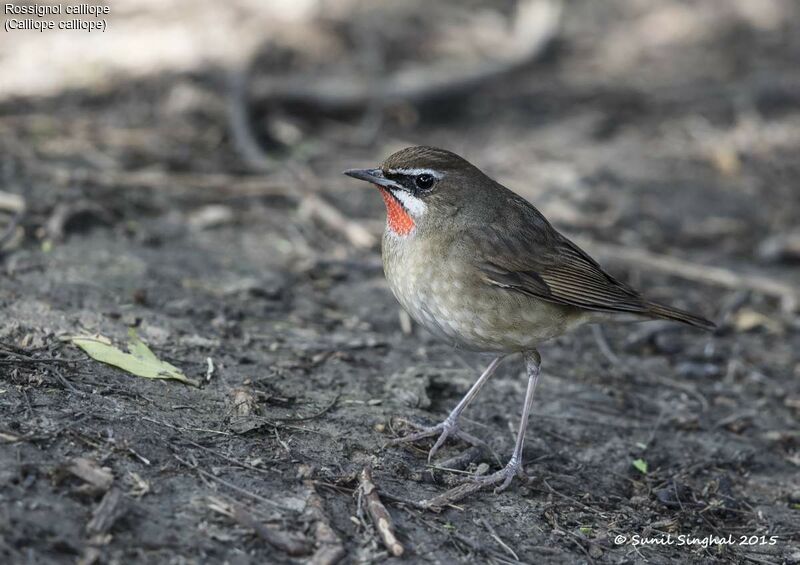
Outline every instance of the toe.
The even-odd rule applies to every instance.
[[[428,463],[430,464],[431,461],[440,448],[441,448],[449,436],[451,432],[450,428],[445,427],[440,435],[429,452],[428,457]]]
[[[507,472],[503,481],[499,486],[494,489],[494,493],[497,494],[507,489],[510,485],[515,475],[515,472]]]
[[[441,431],[441,426],[434,426],[432,427],[423,428],[418,431],[388,441],[386,445],[396,445],[406,443],[410,443],[433,436]]]

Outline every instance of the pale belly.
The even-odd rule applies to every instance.
[[[457,347],[472,350],[492,352],[513,352],[533,349],[542,342],[564,333],[583,321],[574,309],[538,300],[516,292],[494,287],[480,281],[469,265],[454,260],[436,261],[415,259],[431,255],[423,252],[410,253],[395,242],[384,242],[384,269],[388,283],[395,297],[416,322],[433,334]]]

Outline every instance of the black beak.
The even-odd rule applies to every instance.
[[[360,180],[363,180],[382,187],[391,188],[402,189],[403,187],[394,181],[386,178],[380,168],[374,168],[372,169],[351,169],[344,171],[344,174]]]

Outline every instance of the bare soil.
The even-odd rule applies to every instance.
[[[282,109],[284,145],[277,158],[304,163],[301,175],[251,174],[233,147],[228,127],[225,68],[213,64],[193,70],[117,79],[104,87],[0,100],[0,190],[23,196],[28,209],[0,251],[0,561],[7,563],[305,563],[322,544],[319,524],[327,524],[341,541],[348,563],[393,561],[358,505],[358,472],[369,465],[409,562],[646,563],[800,563],[800,318],[772,296],[681,278],[629,263],[611,269],[653,298],[701,312],[721,325],[714,335],[658,323],[604,328],[610,352],[603,353],[589,328],[542,345],[543,377],[529,430],[525,466],[528,477],[502,493],[480,492],[437,513],[412,504],[443,492],[464,476],[426,467],[427,446],[383,447],[406,429],[400,419],[435,424],[458,401],[488,360],[443,345],[417,327],[404,334],[397,305],[384,283],[378,245],[359,250],[338,228],[321,220],[304,195],[312,191],[377,237],[383,225],[379,196],[339,174],[345,167],[373,165],[393,149],[417,142],[453,148],[532,201],[566,233],[800,286],[797,256],[760,252],[765,241],[798,229],[800,164],[800,11],[792,2],[767,2],[780,16],[771,20],[713,2],[587,2],[568,2],[563,32],[544,58],[523,71],[442,106],[387,111],[377,132],[361,116],[318,116]],[[156,353],[203,383],[199,388],[138,378],[89,359],[63,337],[96,332],[122,344],[131,325]],[[487,440],[504,460],[510,453],[525,386],[520,362],[507,360],[467,413],[464,429]],[[237,505],[278,534],[293,537],[299,551],[275,548],[236,515]],[[664,539],[732,537],[731,545],[631,545],[632,535]],[[440,462],[468,448],[448,441]],[[485,452],[468,468],[498,464]],[[684,22],[671,36],[666,21]]]

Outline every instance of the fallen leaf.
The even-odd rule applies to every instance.
[[[637,459],[632,461],[632,464],[634,468],[635,468],[643,474],[647,474],[648,470],[648,466],[647,462],[642,459]]]
[[[99,335],[91,336],[73,336],[69,338],[71,342],[86,352],[89,356],[97,361],[111,365],[137,376],[154,379],[168,379],[177,380],[195,386],[199,386],[198,382],[185,376],[181,370],[166,362],[158,359],[145,343],[140,340],[135,330],[132,327],[129,331],[129,339],[128,348],[131,353],[126,353],[111,344],[109,339]]]

